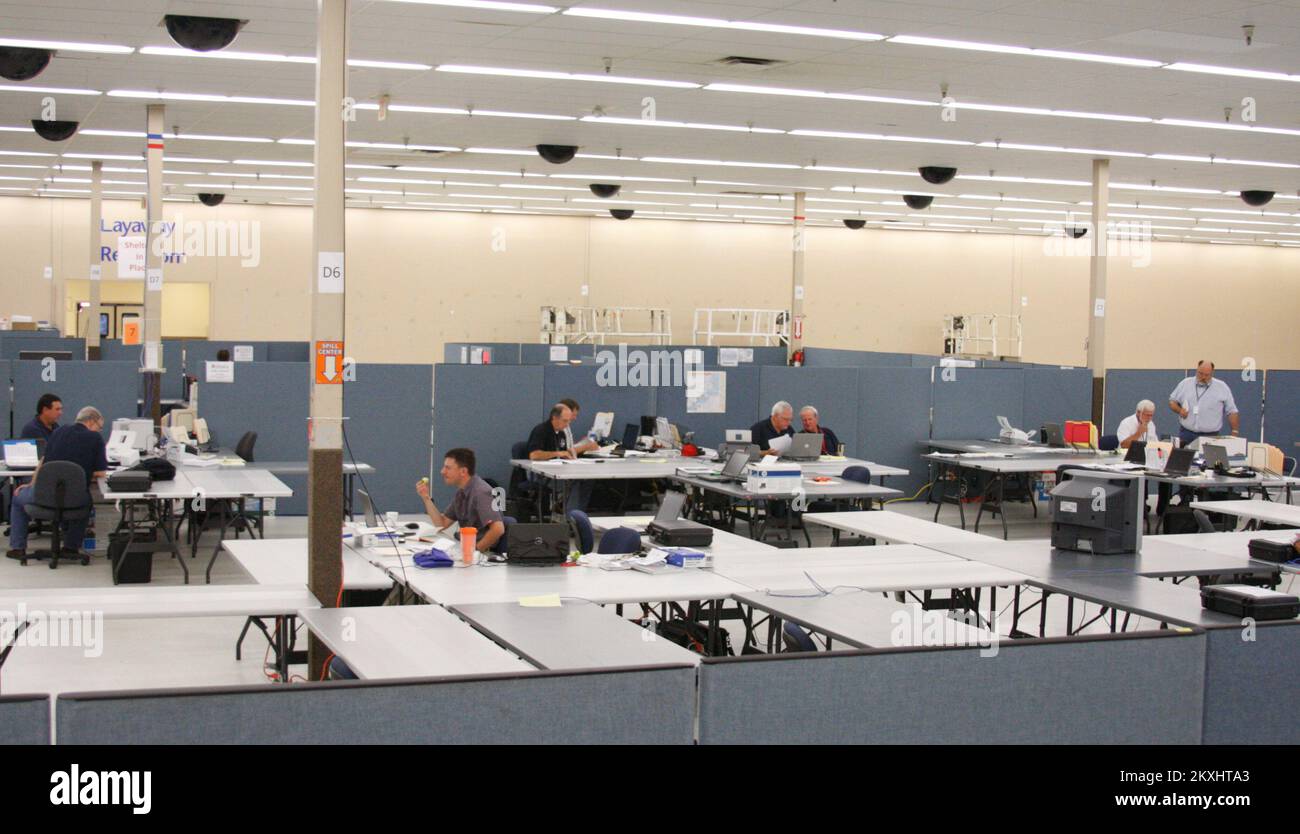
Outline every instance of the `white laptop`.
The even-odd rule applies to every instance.
[[[39,460],[37,440],[32,439],[4,440],[4,462],[7,467],[15,469],[32,469],[38,465]]]

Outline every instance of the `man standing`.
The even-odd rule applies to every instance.
[[[779,401],[772,406],[769,418],[755,423],[751,428],[751,442],[758,445],[762,451],[768,451],[772,440],[781,436],[793,437],[794,431],[791,425],[793,418],[793,410],[791,404],[785,401]]]
[[[44,459],[35,472],[32,483],[22,485],[15,490],[11,511],[10,548],[6,556],[18,560],[25,558],[29,521],[26,508],[31,502],[35,492],[33,484],[39,482],[42,467],[50,462],[67,461],[76,463],[84,470],[88,487],[90,482],[105,475],[108,468],[104,439],[101,434],[105,420],[97,409],[88,406],[78,411],[76,423],[62,427],[55,431],[48,442]],[[78,557],[88,524],[88,519],[67,520],[62,557]]]
[[[1154,402],[1147,400],[1142,400],[1137,405],[1135,413],[1128,416],[1121,421],[1117,429],[1117,437],[1121,448],[1128,449],[1134,441],[1140,441],[1146,443],[1157,442],[1159,438],[1153,421],[1155,408]]]
[[[1169,408],[1180,417],[1180,441],[1184,445],[1204,436],[1219,436],[1222,432],[1223,420],[1226,415],[1231,427],[1231,433],[1235,436],[1239,434],[1239,415],[1231,390],[1223,381],[1214,378],[1215,364],[1207,360],[1198,361],[1195,377],[1186,377],[1178,384],[1169,397]]]
[[[494,507],[492,487],[476,473],[476,459],[472,450],[465,448],[455,448],[446,452],[441,472],[445,484],[457,490],[445,512],[439,510],[431,500],[428,481],[422,479],[416,486],[417,494],[421,497],[427,514],[435,526],[441,529],[457,523],[463,528],[473,527],[477,532],[476,549],[482,552],[491,551],[505,533],[503,514]]]
[[[569,446],[567,430],[573,418],[573,411],[561,402],[552,407],[546,420],[534,427],[530,434],[527,445],[528,458],[533,461],[544,461],[560,459],[572,460],[577,456]],[[585,511],[589,502],[593,485],[590,480],[566,480],[565,508]]]
[[[47,442],[58,427],[63,408],[62,400],[57,396],[51,393],[45,393],[39,398],[36,409],[36,416],[23,427],[19,436],[23,439],[34,439]]]
[[[819,412],[814,406],[806,405],[800,409],[800,415],[803,432],[819,434],[823,436],[821,448],[821,454],[828,455],[839,455],[839,440],[832,430],[819,424]]]

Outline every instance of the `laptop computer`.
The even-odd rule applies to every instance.
[[[1145,465],[1146,457],[1146,441],[1132,441],[1128,448],[1124,459],[1125,462],[1134,463],[1141,465]]]
[[[1181,447],[1172,451],[1162,473],[1170,476],[1183,477],[1188,475],[1195,456],[1195,450],[1185,447]]]
[[[39,460],[38,442],[34,439],[4,440],[4,462],[7,467],[18,469],[31,469],[37,467]]]
[[[358,490],[363,509],[366,528],[374,528],[379,526],[377,515],[374,509],[373,503],[368,493],[363,490]]]
[[[1067,445],[1064,440],[1063,430],[1060,424],[1047,423],[1042,426],[1042,438],[1044,443],[1050,447],[1057,448],[1063,448]]]
[[[655,516],[654,521],[673,521],[680,517],[685,504],[686,496],[685,491],[675,490],[669,490],[664,493],[663,500]]]
[[[718,447],[718,457],[722,460],[728,460],[732,452],[739,451],[743,451],[747,454],[749,462],[758,462],[762,457],[762,452],[758,444],[747,442],[725,442]]]
[[[744,470],[749,462],[749,456],[747,451],[743,449],[732,451],[725,459],[726,461],[721,471],[698,475],[700,479],[718,482],[741,482],[745,479]]]
[[[1226,448],[1218,444],[1204,443],[1200,445],[1205,464],[1205,467],[1219,473],[1225,473],[1229,468],[1229,462]]]
[[[796,433],[793,438],[790,447],[781,455],[781,459],[792,461],[815,461],[819,459],[824,435],[817,433]]]
[[[515,523],[507,526],[507,563],[516,566],[561,566],[567,561],[570,545],[569,525],[562,523]]]

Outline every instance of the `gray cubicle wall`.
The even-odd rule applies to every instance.
[[[1267,397],[1265,417],[1265,440],[1281,449],[1286,456],[1294,457],[1300,455],[1300,450],[1295,444],[1300,441],[1300,370],[1269,370],[1266,375]]]
[[[1201,741],[1206,643],[1204,633],[1150,632],[1146,634],[1002,642],[996,657],[982,657],[978,648],[898,649],[704,660],[700,670],[699,737],[701,744],[876,744],[880,743],[965,744],[1141,744],[1195,744]]]
[[[1265,374],[1263,370],[1255,370],[1244,375],[1251,377],[1243,380],[1243,370],[1239,365],[1235,367],[1229,366],[1224,367],[1216,371],[1215,378],[1224,382],[1230,388],[1239,411],[1240,429],[1241,436],[1253,442],[1258,442],[1261,438]],[[1223,433],[1227,434],[1231,429],[1226,419],[1223,424]],[[1189,370],[1189,375],[1194,375],[1195,370]],[[1167,398],[1164,404],[1167,411]]]
[[[432,365],[357,364],[355,381],[344,383],[344,406],[348,445],[345,449],[345,461],[349,450],[356,460],[376,467],[375,474],[363,478],[378,510],[417,513],[422,511],[422,503],[413,488],[417,480],[429,473],[428,447],[431,418],[433,371]]]
[[[11,363],[14,395],[13,413],[16,429],[34,416],[36,401],[47,391],[60,396],[64,407],[63,424],[70,424],[82,406],[94,406],[103,414],[107,423],[122,417],[133,418],[137,417],[140,386],[140,376],[137,362],[85,361],[57,361],[48,367],[56,377],[51,381],[44,380],[45,365],[41,361],[22,360]]]
[[[307,421],[309,410],[309,367],[307,363],[237,363],[233,383],[203,385],[199,408],[216,442],[222,447],[232,449],[246,431],[259,433],[254,449],[254,461],[307,461]],[[306,513],[306,476],[281,476],[280,477],[294,492],[293,498],[277,500],[277,513],[291,515]]]
[[[1065,420],[1089,420],[1091,415],[1092,381],[1091,369],[1085,368],[1062,368],[1028,367],[1022,370],[1024,382],[1024,411],[1019,427],[1031,432],[1048,422],[1064,425]],[[1014,422],[1015,418],[1008,415]]]
[[[25,695],[0,696],[0,746],[9,745],[48,745],[50,741],[50,695]]]
[[[17,360],[23,351],[66,351],[71,353],[73,359],[85,359],[85,340],[81,338],[65,338],[47,334],[31,335],[18,335],[6,332],[0,339],[0,358]]]
[[[695,667],[679,666],[563,673],[541,672],[510,676],[191,689],[58,695],[55,708],[58,744],[691,744],[694,738]]]
[[[886,483],[911,495],[930,479],[919,457],[921,450],[917,442],[929,437],[932,388],[929,368],[897,367],[878,367],[859,369],[858,440],[858,453],[866,459],[883,464],[906,468],[912,473],[905,477],[891,477]]]
[[[551,347],[564,347],[565,361],[590,359],[600,347],[589,344],[559,345],[554,346],[547,344],[525,344],[518,345],[518,358],[519,364],[531,365],[556,364],[551,358]]]
[[[933,371],[933,410],[932,437],[936,439],[960,439],[996,437],[999,431],[998,416],[1005,416],[1010,421],[1022,420],[1025,412],[1025,370],[1016,368],[998,368],[936,367]]]
[[[805,349],[805,367],[908,367],[912,365],[912,354],[884,352],[809,347]]]
[[[457,342],[444,344],[444,362],[448,364],[470,364],[468,357],[474,347],[491,349],[491,364],[520,364],[521,345],[517,343],[491,342]],[[462,363],[461,348],[466,348],[466,358]]]
[[[1300,730],[1291,696],[1300,686],[1300,621],[1256,623],[1252,635],[1244,628],[1211,629],[1208,633],[1207,661],[1205,683],[1204,744],[1300,744]]]
[[[858,436],[858,419],[860,399],[858,370],[853,368],[819,368],[765,367],[760,370],[759,414],[754,415],[754,421],[769,417],[772,405],[781,399],[790,402],[794,411],[794,431],[803,431],[798,410],[805,405],[811,405],[818,409],[820,422],[834,432],[853,457],[862,451]]]
[[[467,447],[474,450],[478,458],[478,475],[492,478],[504,486],[508,484],[510,473],[509,454],[512,443],[526,440],[531,429],[545,417],[543,390],[544,368],[540,366],[439,364],[434,367],[434,388],[433,451],[436,462],[435,473],[442,463],[438,456],[450,448]],[[452,491],[434,477],[434,501],[445,502],[450,499]],[[589,407],[593,417],[598,408]]]
[[[11,363],[7,360],[0,360],[0,385],[4,389],[0,397],[0,404],[4,405],[0,413],[0,440],[9,439],[19,433],[23,424],[30,418],[18,419],[23,412],[16,413],[10,398],[11,375],[12,371]],[[35,410],[35,402],[30,407],[33,417]]]
[[[1115,433],[1121,420],[1134,412],[1137,403],[1143,399],[1150,399],[1156,405],[1155,422],[1158,434],[1163,438],[1176,433],[1179,428],[1178,419],[1168,407],[1168,396],[1187,372],[1180,370],[1115,369],[1106,371],[1106,382],[1104,412],[1104,427],[1099,427],[1099,434]]]
[[[283,342],[273,341],[265,343],[266,355],[266,361],[273,362],[305,362],[310,361],[310,346],[308,342]]]
[[[730,429],[747,429],[758,419],[755,415],[762,411],[759,396],[761,374],[769,370],[753,364],[727,368],[705,367],[704,371],[724,373],[726,380],[726,411],[722,413],[689,413],[685,387],[661,387],[656,390],[656,413],[679,425],[683,425],[693,432],[696,443],[713,448],[725,440],[725,430]],[[623,422],[616,414],[616,437],[620,436]]]

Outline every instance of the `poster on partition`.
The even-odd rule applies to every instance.
[[[697,414],[713,413],[718,414],[726,412],[726,373],[722,371],[689,371],[686,375],[687,412]]]

